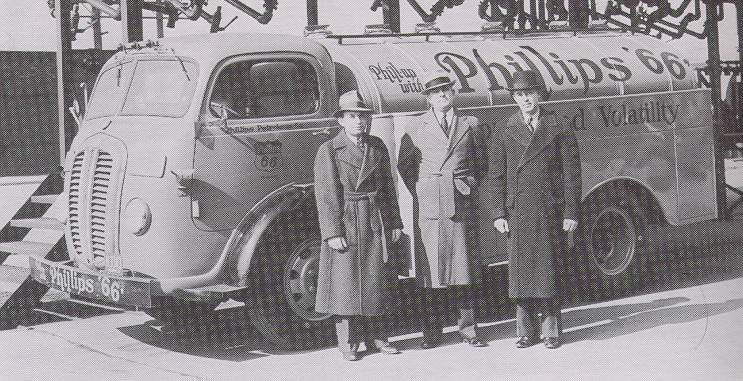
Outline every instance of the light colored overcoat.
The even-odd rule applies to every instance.
[[[419,284],[424,287],[438,288],[455,285],[469,285],[476,282],[480,275],[479,257],[476,245],[476,214],[473,208],[473,199],[479,173],[476,169],[475,159],[479,135],[479,121],[474,117],[456,115],[447,137],[431,109],[406,126],[406,132],[401,141],[398,163],[398,169],[404,182],[414,197],[414,213],[417,224],[414,228],[416,270]]]

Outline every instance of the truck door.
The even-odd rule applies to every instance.
[[[312,181],[313,162],[318,146],[334,132],[336,121],[332,118],[327,118],[330,102],[328,77],[314,57],[297,53],[264,55],[247,55],[228,59],[218,67],[212,77],[203,107],[198,135],[195,143],[194,166],[194,187],[192,193],[192,214],[195,225],[202,230],[214,231],[233,228],[252,206],[276,189],[291,182],[308,183]]]

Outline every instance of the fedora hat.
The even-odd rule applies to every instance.
[[[510,92],[521,90],[525,90],[544,89],[545,87],[543,80],[540,74],[533,70],[523,70],[521,71],[516,71],[513,75],[513,85],[507,88]]]
[[[347,111],[351,111],[367,113],[373,113],[372,109],[368,108],[361,98],[358,90],[352,90],[342,94],[339,98],[339,106],[337,111],[332,115],[337,118],[344,112]]]
[[[421,92],[422,94],[426,94],[431,91],[438,88],[446,86],[453,86],[455,82],[449,77],[447,73],[442,70],[437,70],[433,71],[425,72],[422,77],[423,81],[423,89]]]

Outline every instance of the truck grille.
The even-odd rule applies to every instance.
[[[98,149],[87,149],[76,154],[73,160],[70,172],[68,204],[69,217],[68,222],[71,246],[78,258],[90,267],[105,268],[107,255],[113,254],[113,231],[108,210],[110,198],[117,196],[112,178],[115,174],[115,168],[114,157],[108,152]]]

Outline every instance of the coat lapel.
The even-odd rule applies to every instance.
[[[335,151],[335,157],[337,161],[346,163],[346,164],[355,169],[353,174],[356,179],[360,169],[361,169],[362,159],[361,153],[358,153],[359,150],[355,147],[355,144],[351,142],[342,129],[341,129],[337,135],[333,139],[333,147]],[[353,178],[353,183],[357,182]]]
[[[356,187],[358,190],[365,180],[375,171],[378,166],[380,161],[380,157],[379,148],[373,143],[371,139],[367,139],[367,143],[365,145],[360,173],[356,185]]]
[[[423,134],[430,134],[430,136],[436,139],[441,143],[443,147],[448,147],[448,143],[449,139],[443,131],[439,122],[431,108],[425,113],[424,123],[424,127]]]
[[[555,136],[561,131],[553,113],[548,114],[543,109],[539,119],[538,126],[524,152],[518,165],[518,169],[533,158],[554,140]],[[527,128],[522,119],[521,123],[525,129]]]
[[[446,162],[452,155],[455,149],[465,136],[471,128],[468,121],[465,117],[459,117],[455,112],[454,123],[450,130],[450,134],[449,143],[446,156],[442,163],[442,167]]]
[[[508,123],[507,127],[505,131],[507,135],[511,136],[514,140],[523,146],[527,147],[531,141],[533,135],[529,129],[524,122],[521,112],[516,112],[518,113],[513,114]]]

